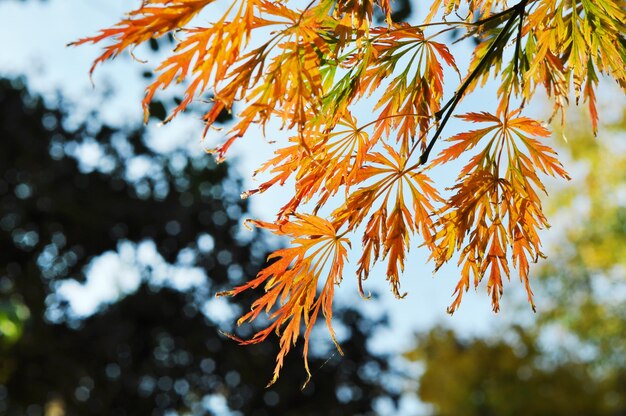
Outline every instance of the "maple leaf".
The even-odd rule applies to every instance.
[[[185,25],[206,6],[216,0],[145,0],[139,8],[129,13],[127,19],[122,20],[112,28],[101,30],[99,35],[80,39],[69,44],[75,46],[87,43],[97,43],[106,39],[115,39],[113,43],[105,48],[105,50],[94,62],[91,69],[92,73],[98,64],[114,57],[130,47],[134,47],[154,38],[160,37]]]
[[[321,310],[333,340],[340,351],[332,326],[332,305],[334,286],[341,282],[349,240],[337,234],[336,230],[332,223],[315,216],[298,214],[290,221],[279,225],[258,221],[250,221],[256,226],[271,230],[275,235],[290,236],[293,247],[277,250],[268,257],[269,264],[252,280],[227,292],[221,292],[219,296],[229,295],[234,296],[244,291],[264,285],[265,293],[254,302],[250,311],[239,319],[238,324],[256,319],[264,310],[272,321],[268,327],[258,332],[249,340],[236,339],[244,345],[262,342],[273,332],[280,336],[280,349],[273,377],[269,384],[273,384],[278,378],[285,356],[299,337],[302,323],[307,326],[304,335],[304,358],[307,374],[311,377],[307,359],[310,334]],[[325,279],[321,279],[323,271],[327,271]],[[322,287],[318,296],[318,287],[321,282]]]
[[[414,232],[419,232],[425,241],[431,241],[434,223],[431,217],[435,203],[442,201],[437,191],[432,185],[430,178],[425,173],[414,171],[416,165],[409,166],[407,157],[401,154],[389,145],[383,144],[387,154],[373,153],[367,158],[367,164],[359,170],[358,180],[363,183],[372,182],[349,195],[344,205],[335,210],[332,215],[339,224],[348,222],[350,230],[357,228],[365,219],[376,203],[380,204],[370,216],[362,239],[363,253],[358,263],[359,289],[363,297],[362,281],[368,278],[372,264],[381,258],[387,260],[387,278],[390,282],[394,294],[400,298],[405,296],[399,292],[400,274],[403,270],[411,236]]]
[[[491,296],[494,312],[499,310],[499,300],[503,293],[502,276],[510,277],[507,258],[508,252],[507,246],[512,247],[512,264],[519,268],[520,278],[525,286],[530,304],[535,308],[528,278],[529,264],[543,255],[540,249],[538,230],[547,227],[548,223],[542,212],[541,202],[534,188],[546,191],[536,172],[569,179],[554,151],[531,136],[546,137],[551,133],[538,122],[529,118],[518,116],[519,109],[508,114],[501,119],[490,113],[468,113],[459,117],[469,122],[490,123],[489,127],[457,134],[447,140],[454,144],[443,150],[440,155],[433,163],[438,164],[449,162],[482,144],[481,149],[460,172],[459,183],[452,188],[455,193],[441,210],[441,215],[436,225],[439,229],[433,239],[435,246],[431,256],[435,260],[436,268],[451,259],[455,251],[453,247],[460,252],[461,279],[455,289],[456,298],[447,310],[452,313],[459,307],[463,293],[469,289],[471,279],[477,287],[488,271],[489,273],[487,288]],[[526,153],[520,150],[521,146],[526,147]]]

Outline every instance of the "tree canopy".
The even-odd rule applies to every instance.
[[[581,172],[575,183],[558,191],[550,201],[549,210],[562,221],[562,231],[553,244],[551,260],[546,262],[539,270],[538,279],[540,286],[549,300],[544,307],[544,312],[537,318],[544,327],[554,326],[575,336],[583,346],[593,352],[595,366],[605,370],[626,367],[626,345],[623,341],[623,335],[626,331],[626,211],[623,197],[626,174],[623,168],[626,163],[622,142],[626,131],[626,113],[623,108],[616,120],[605,124],[603,139],[597,140],[576,127],[581,121],[565,131],[568,138],[567,155]]]
[[[517,339],[513,343],[502,340],[465,339],[451,330],[436,328],[417,337],[415,348],[406,354],[407,359],[423,363],[424,369],[417,383],[417,392],[420,400],[432,406],[433,414],[439,416],[451,416],[461,414],[471,416],[510,416],[522,414],[531,416],[584,414],[592,416],[610,416],[623,414],[626,409],[625,394],[626,367],[616,367],[612,372],[598,374],[588,362],[571,359],[551,360],[550,353],[541,349],[533,332],[518,327],[513,329]]]
[[[143,104],[148,118],[150,101],[161,91],[184,81],[185,96],[164,121],[168,122],[209,89],[215,101],[203,117],[207,132],[223,110],[231,110],[236,102],[244,103],[224,143],[213,150],[220,161],[234,141],[249,135],[252,125],[265,131],[275,119],[292,137],[278,144],[275,156],[257,170],[266,177],[260,186],[243,194],[249,196],[293,181],[290,198],[272,222],[253,221],[254,225],[291,239],[291,246],[272,253],[272,262],[256,276],[224,294],[235,295],[262,286],[265,290],[239,322],[253,321],[265,312],[270,316],[266,327],[241,343],[259,343],[275,331],[281,339],[274,380],[278,375],[285,356],[301,334],[303,324],[305,357],[312,327],[322,312],[334,340],[331,322],[334,287],[340,283],[354,235],[362,238],[357,270],[359,289],[376,263],[386,264],[386,276],[395,295],[401,298],[400,281],[411,245],[420,245],[429,251],[435,270],[454,258],[459,263],[460,277],[449,312],[454,313],[467,289],[485,280],[494,311],[499,311],[504,282],[516,268],[534,309],[529,279],[530,264],[543,256],[538,232],[549,225],[538,194],[544,192],[543,177],[569,178],[554,150],[546,142],[551,132],[540,122],[521,113],[540,88],[552,99],[554,114],[563,114],[571,96],[587,104],[594,132],[598,122],[596,94],[599,77],[605,75],[626,89],[626,3],[622,0],[522,0],[515,4],[491,0],[434,0],[420,23],[394,23],[390,0],[314,0],[308,3],[262,0],[146,0],[119,22],[96,35],[75,41],[74,45],[105,42],[104,50],[92,67],[155,38],[175,33],[175,49],[156,67],[157,77],[147,88]],[[493,77],[498,87],[492,104],[465,114],[456,114],[459,103]],[[457,159],[464,162],[454,183],[435,184],[431,178],[435,171]],[[474,50],[468,63],[458,62],[445,35],[455,33]],[[446,138],[446,126],[453,115],[479,126]],[[380,9],[385,21],[377,27],[373,10]],[[368,108],[368,120],[359,119],[357,106]]]
[[[398,394],[382,382],[390,367],[385,354],[372,354],[366,347],[366,336],[386,322],[368,319],[355,310],[343,308],[336,318],[344,329],[343,348],[347,358],[339,360],[322,352],[315,354],[310,363],[316,379],[301,391],[303,375],[293,356],[285,381],[265,390],[279,346],[269,343],[247,350],[228,340],[219,329],[246,336],[204,309],[214,293],[236,284],[245,274],[254,273],[263,265],[269,242],[256,232],[247,239],[238,238],[240,216],[247,211],[247,202],[239,199],[239,181],[226,164],[216,165],[200,155],[192,156],[182,149],[164,155],[149,147],[145,130],[103,125],[94,114],[78,126],[70,103],[48,103],[28,89],[22,80],[1,80],[0,85],[0,260],[0,413],[4,415],[103,415],[162,415],[173,411],[183,414],[225,414],[228,410],[248,415],[373,414],[377,398],[396,401]],[[58,287],[71,280],[84,281],[90,273],[104,273],[109,288],[123,277],[124,271],[110,265],[99,265],[94,261],[103,254],[123,251],[124,244],[138,246],[150,240],[161,260],[155,263],[135,262],[141,279],[138,287],[99,307],[91,317],[76,317]],[[175,288],[171,282],[177,269],[187,270],[196,267],[206,271],[206,280],[190,288]],[[129,175],[130,166],[139,159],[151,167],[139,178]],[[101,152],[92,166],[77,149],[86,146]]]

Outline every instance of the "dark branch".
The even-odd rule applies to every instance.
[[[427,147],[420,157],[419,165],[422,165],[426,163],[433,148],[454,111],[467,90],[472,83],[483,71],[485,66],[489,64],[495,51],[504,43],[508,42],[507,34],[519,16],[524,14],[526,4],[530,0],[523,0],[511,8],[514,12],[496,38],[485,55],[448,102],[435,115],[437,121],[443,117],[442,121],[435,132]]]

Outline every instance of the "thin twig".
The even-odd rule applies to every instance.
[[[448,102],[443,106],[441,110],[435,113],[436,120],[442,119],[433,137],[430,141],[427,147],[420,157],[420,165],[424,164],[428,161],[429,155],[458,104],[469,87],[479,74],[481,74],[484,68],[491,60],[493,54],[502,42],[511,27],[515,22],[519,15],[524,13],[525,7],[529,0],[523,0],[511,8],[514,12],[496,38],[485,55],[474,70],[470,74]]]

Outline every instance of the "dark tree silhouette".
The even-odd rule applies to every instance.
[[[226,165],[215,165],[207,155],[192,157],[181,150],[164,156],[147,147],[142,129],[130,131],[100,124],[93,118],[73,128],[66,105],[47,106],[41,98],[28,92],[22,80],[0,81],[0,333],[0,413],[11,415],[103,415],[160,415],[173,411],[186,414],[218,414],[220,402],[244,415],[336,415],[372,414],[374,400],[383,397],[396,401],[398,396],[382,382],[389,369],[385,356],[371,354],[366,347],[366,334],[384,323],[368,320],[355,310],[341,310],[336,319],[347,335],[342,343],[346,356],[340,359],[322,354],[312,360],[313,380],[304,391],[300,389],[305,378],[296,353],[290,356],[280,382],[268,389],[264,387],[270,379],[277,347],[269,343],[244,348],[219,333],[217,321],[201,310],[216,291],[229,288],[245,276],[254,275],[264,261],[267,243],[256,233],[248,241],[237,238],[238,221],[247,204],[239,199],[239,182],[229,174]],[[84,319],[73,318],[67,305],[54,290],[67,278],[85,279],[86,267],[97,256],[116,249],[121,240],[136,243],[153,240],[159,254],[170,264],[180,264],[182,251],[188,257],[185,264],[202,268],[209,277],[205,285],[182,291],[153,282],[153,268],[143,265],[140,288]],[[96,145],[101,153],[96,164],[87,167],[72,153],[84,144]],[[127,166],[138,157],[150,166],[149,173],[136,181],[128,181]],[[225,328],[245,337],[251,329]],[[209,239],[214,247],[202,244]]]

